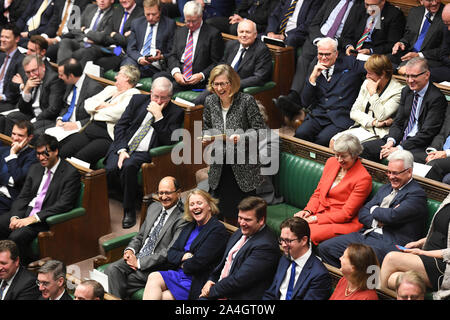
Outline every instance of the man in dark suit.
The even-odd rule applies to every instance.
[[[25,47],[29,37],[36,34],[41,34],[49,23],[53,13],[55,1],[53,0],[39,0],[28,2],[28,6],[19,19],[15,23],[17,27],[21,33],[21,39],[19,45]]]
[[[372,199],[363,206],[359,212],[359,221],[364,225],[360,231],[336,237],[322,242],[319,246],[319,254],[324,262],[339,268],[340,264],[339,259],[350,243],[361,243],[371,246],[374,250],[381,265],[386,253],[396,250],[395,244],[403,246],[424,236],[426,219],[428,215],[426,194],[417,182],[412,179],[413,163],[413,156],[409,151],[399,150],[390,155],[387,173],[390,183],[381,187]]]
[[[405,63],[409,60],[415,57],[419,57],[426,58],[431,68],[439,64],[439,53],[443,38],[443,24],[441,15],[444,6],[441,4],[441,0],[430,1],[426,0],[420,0],[421,6],[411,8],[408,14],[405,31],[402,37],[392,48],[392,54],[389,56],[394,66],[399,66],[398,73],[405,74]]]
[[[321,38],[328,37],[336,39],[338,43],[338,50],[345,51],[343,44],[354,43],[359,39],[360,34],[357,34],[355,26],[360,25],[362,20],[365,20],[365,13],[366,11],[363,0],[326,0],[323,4],[310,24],[309,29],[308,37],[302,47],[301,54],[297,60],[296,69],[290,90],[287,96],[281,95],[278,99],[274,99],[274,104],[281,109],[287,121],[292,120],[299,115],[303,119],[303,112],[299,111],[298,103],[305,84],[308,82],[310,64],[317,54],[317,43]],[[290,109],[290,113],[285,111]]]
[[[15,243],[10,240],[0,240],[0,263],[1,267],[0,272],[0,300],[36,300],[40,295],[38,288],[36,285],[36,276],[24,267],[20,265],[19,251]]]
[[[60,112],[63,105],[63,96],[65,89],[64,82],[58,78],[58,74],[51,68],[48,68],[41,57],[33,55],[28,55],[23,60],[22,64],[27,78],[23,87],[17,106],[19,110],[8,114],[4,119],[4,123],[1,132],[8,135],[10,134],[14,123],[21,120],[29,120],[33,122],[35,129],[39,128],[55,121]]]
[[[43,134],[37,140],[36,145],[36,154],[39,162],[30,167],[26,180],[19,195],[13,204],[9,214],[0,216],[0,239],[9,239],[14,241],[18,245],[22,260],[24,264],[31,262],[35,258],[30,251],[30,243],[37,236],[39,232],[48,230],[48,226],[44,221],[50,216],[61,213],[67,212],[73,208],[78,198],[80,190],[80,175],[77,169],[64,160],[61,160],[58,155],[59,150],[57,138]]]
[[[280,226],[281,234],[279,241],[285,254],[279,261],[278,268],[271,286],[264,294],[263,300],[326,300],[330,297],[331,279],[328,271],[321,261],[313,254],[310,245],[310,229],[308,223],[304,219],[297,217],[287,218]]]
[[[281,40],[287,45],[296,48],[302,46],[308,36],[308,30],[311,23],[315,17],[324,1],[316,0],[307,0],[303,1],[289,0],[279,1],[278,6],[272,11],[268,18],[267,28],[266,28],[265,32],[269,37]]]
[[[70,58],[58,66],[58,76],[66,84],[66,88],[63,99],[64,103],[63,107],[59,115],[56,119],[56,127],[60,129],[53,129],[47,134],[54,135],[60,141],[65,138],[67,131],[74,133],[80,130],[89,121],[90,115],[84,110],[84,103],[86,99],[91,97],[103,90],[104,87],[97,81],[84,74],[81,63],[74,58]],[[36,135],[41,134],[49,128],[55,127],[55,123],[51,122],[46,125],[41,127],[36,131]]]
[[[237,72],[240,78],[240,85],[241,89],[253,86],[261,86],[271,80],[273,68],[272,57],[270,51],[267,47],[257,36],[256,24],[250,20],[244,20],[239,23],[238,30],[238,40],[231,40],[226,42],[224,55],[220,63],[232,66]],[[197,105],[203,105],[206,98],[210,93],[208,90],[204,90],[193,102]]]
[[[37,161],[34,149],[30,148],[29,144],[33,137],[33,125],[27,120],[16,123],[13,127],[11,136],[12,142],[11,147],[5,146],[0,147],[0,165],[2,169],[0,172],[0,214],[7,213],[11,208],[13,202],[20,192],[23,185],[29,169],[31,165]]]
[[[69,293],[65,290],[66,276],[66,267],[63,262],[56,260],[48,260],[38,271],[37,282],[39,290],[41,291],[41,297],[37,300],[73,300]]]
[[[69,32],[63,35],[61,40],[58,45],[57,58],[57,64],[73,56],[79,50],[89,47],[94,43],[89,34],[96,34],[94,32],[106,30],[112,23],[112,16],[113,12],[112,7],[113,0],[97,0],[96,4],[91,3],[84,9],[81,18],[80,29],[73,29]]]
[[[233,14],[230,16],[220,18],[218,17],[207,21],[207,23],[211,24],[222,32],[230,34],[237,35],[237,27],[240,22],[246,19],[250,20],[256,23],[257,29],[257,33],[263,33],[267,27],[268,18],[278,4],[278,0],[242,0],[237,6]]]
[[[18,43],[20,38],[20,34],[17,28],[12,24],[6,24],[1,31],[1,33],[0,52],[0,112],[6,111],[14,109],[19,97],[19,90],[18,86],[12,83],[12,79],[17,72],[22,68],[22,64],[23,56],[18,49]]]
[[[105,273],[108,277],[108,282],[109,292],[117,297],[124,298],[128,297],[138,290],[144,288],[149,274],[153,271],[162,270],[167,267],[167,253],[187,223],[183,218],[183,205],[180,199],[181,191],[177,181],[172,177],[165,177],[160,181],[157,192],[159,200],[152,203],[147,210],[147,215],[138,233],[130,242],[124,252],[123,259],[117,261],[111,264],[106,268]],[[166,218],[163,218],[163,212],[167,212]]]
[[[88,0],[56,0],[53,13],[48,24],[41,34],[48,42],[48,50],[47,55],[52,61],[56,62],[58,48],[58,44],[61,40],[61,36],[69,32],[77,27],[77,21],[80,21],[82,10],[92,1]]]
[[[277,264],[280,256],[278,243],[274,234],[266,224],[267,203],[263,199],[256,197],[249,197],[242,200],[238,206],[239,211],[238,218],[240,227],[230,238],[227,244],[224,255],[221,261],[210,275],[209,279],[203,287],[200,298],[213,300],[225,298],[235,300],[258,300],[262,298],[265,292],[269,287],[275,274]]]
[[[202,21],[202,16],[203,12],[200,4],[193,1],[188,1],[184,8],[184,13],[186,26],[177,29],[175,33],[172,50],[168,58],[168,69],[175,81],[174,88],[174,93],[187,90],[205,88],[210,72],[221,59],[223,55],[224,45],[220,32]]]
[[[120,6],[112,7],[112,15],[110,23],[102,30],[88,32],[87,37],[93,42],[92,46],[86,48],[82,48],[74,52],[73,57],[80,61],[84,67],[87,61],[92,61],[97,65],[101,66],[104,70],[117,69],[127,49],[127,45],[133,20],[143,16],[143,11],[142,7],[137,6],[135,0],[120,0]]]
[[[442,14],[442,20],[445,27],[443,33],[443,41],[442,45],[440,49],[440,65],[435,67],[430,67],[431,77],[431,81],[436,82],[450,81],[450,6],[448,3],[444,8]]]
[[[135,204],[138,184],[137,176],[143,162],[151,162],[149,150],[157,146],[173,144],[177,141],[171,141],[172,132],[182,126],[184,115],[183,109],[170,102],[172,94],[172,83],[166,77],[158,77],[153,81],[151,95],[135,95],[131,100],[125,111],[114,128],[114,140],[106,155],[106,169],[112,186],[117,184],[112,182],[119,177],[123,193],[123,199],[124,217],[122,223],[123,228],[131,228],[136,222],[136,209]]]
[[[367,11],[366,20],[362,19],[361,24],[357,26],[360,37],[355,43],[344,44],[347,55],[360,53],[368,55],[375,54],[387,54],[391,53],[393,45],[402,37],[405,25],[405,18],[401,10],[384,0],[364,0]],[[349,51],[354,49],[357,53]]]
[[[0,1],[0,28],[9,23],[15,23],[26,9],[29,2],[28,0],[15,0],[11,1]]]
[[[141,78],[148,77],[152,77],[154,74],[167,69],[167,57],[172,48],[173,37],[175,32],[176,26],[175,21],[166,17],[161,15],[161,5],[159,0],[145,0],[143,3],[144,17],[137,18],[131,25],[131,34],[129,35],[126,55],[121,63],[122,66],[130,64],[138,66],[141,73]],[[147,27],[143,28],[144,24]]]
[[[415,57],[407,62],[406,69],[407,85],[402,91],[399,107],[397,111],[396,116],[388,134],[382,139],[378,139],[366,142],[363,145],[364,149],[361,157],[374,161],[379,161],[398,149],[405,149],[410,151],[415,155],[417,152],[416,161],[423,162],[423,157],[420,156],[423,152],[430,144],[432,140],[440,131],[444,118],[443,116],[447,107],[447,102],[440,90],[429,81],[430,75],[426,59]]]
[[[305,120],[296,130],[295,137],[316,143],[324,146],[328,146],[330,140],[335,134],[348,128],[354,123],[350,118],[350,111],[352,106],[358,95],[365,71],[362,62],[352,57],[343,56],[341,58],[338,54],[336,41],[330,38],[326,38],[319,41],[317,45],[318,49],[317,61],[313,60],[310,67],[310,75],[301,94],[301,105],[313,109],[306,117]]]

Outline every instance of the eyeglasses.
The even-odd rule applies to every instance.
[[[294,241],[298,240],[297,238],[295,239],[291,239],[281,238],[282,237],[278,238],[279,245],[280,244],[284,243],[288,245],[289,245]]]
[[[48,157],[50,156],[48,151],[46,148],[45,150],[41,152],[37,152],[36,150],[36,155],[37,157],[42,156],[49,158]]]
[[[159,191],[156,193],[160,196],[166,195],[170,195],[178,191],[176,190],[174,191]]]
[[[416,79],[420,76],[427,72],[428,71],[424,71],[418,74],[405,74],[405,76],[408,80],[410,78],[412,79]]]
[[[326,53],[318,52],[318,56],[329,57],[335,52],[331,53]]]
[[[168,96],[161,96],[151,93],[151,97],[156,100],[166,101],[170,99],[170,97]]]
[[[38,280],[36,280],[36,284],[39,288],[42,284],[43,287],[49,288],[48,287],[50,284],[50,282],[42,281],[42,282]]]
[[[409,169],[411,168],[407,168],[403,170],[398,172],[396,171],[392,171],[388,170],[385,172],[387,176],[388,175],[397,176],[403,173]]]
[[[231,84],[229,83],[231,82],[225,81],[227,82],[214,82],[213,81],[212,86],[216,88],[220,86],[221,87],[225,87]]]

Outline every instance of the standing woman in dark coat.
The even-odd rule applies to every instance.
[[[240,201],[249,196],[256,195],[256,188],[262,184],[263,178],[260,173],[260,165],[257,161],[257,136],[262,132],[258,129],[266,129],[266,125],[255,100],[251,95],[239,92],[240,84],[240,77],[231,66],[223,64],[217,66],[211,71],[207,89],[213,93],[206,98],[203,116],[203,139],[204,145],[213,139],[209,175],[208,173],[209,184],[213,196],[219,199],[219,208],[222,218],[229,223],[237,226],[237,207]]]

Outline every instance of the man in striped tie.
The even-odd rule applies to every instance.
[[[361,157],[378,162],[385,158],[398,149],[406,149],[413,153],[415,157],[415,161],[423,162],[421,155],[427,146],[429,146],[433,139],[439,132],[442,126],[447,106],[447,102],[440,90],[429,81],[430,75],[429,68],[426,59],[417,57],[408,61],[406,65],[406,71],[407,85],[402,91],[399,108],[388,135],[382,138],[363,143],[364,150]]]
[[[187,90],[205,88],[206,83],[210,72],[220,61],[224,52],[224,43],[219,30],[202,22],[203,10],[201,5],[197,2],[193,1],[188,1],[184,8],[184,13],[186,26],[177,29],[175,33],[172,50],[168,59],[168,70],[175,81],[174,88],[174,93]]]
[[[171,141],[172,132],[176,129],[181,127],[184,117],[183,109],[171,103],[171,99],[173,87],[171,82],[166,77],[157,77],[152,84],[151,95],[134,95],[115,127],[115,132],[114,140],[109,149],[106,156],[106,168],[110,187],[121,186],[123,197],[124,216],[122,223],[123,228],[130,228],[136,224],[136,209],[135,205],[138,185],[137,176],[142,163],[151,161],[149,150],[157,146],[173,144],[177,141]]]
[[[269,37],[281,40],[288,46],[298,47],[302,46],[308,35],[308,29],[311,22],[316,15],[323,2],[311,0],[285,0],[280,2],[276,8],[269,15],[267,27],[265,33]]]

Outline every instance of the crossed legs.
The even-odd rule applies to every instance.
[[[148,277],[144,292],[143,300],[176,300],[172,294],[168,289],[162,276],[159,272],[152,272]]]

